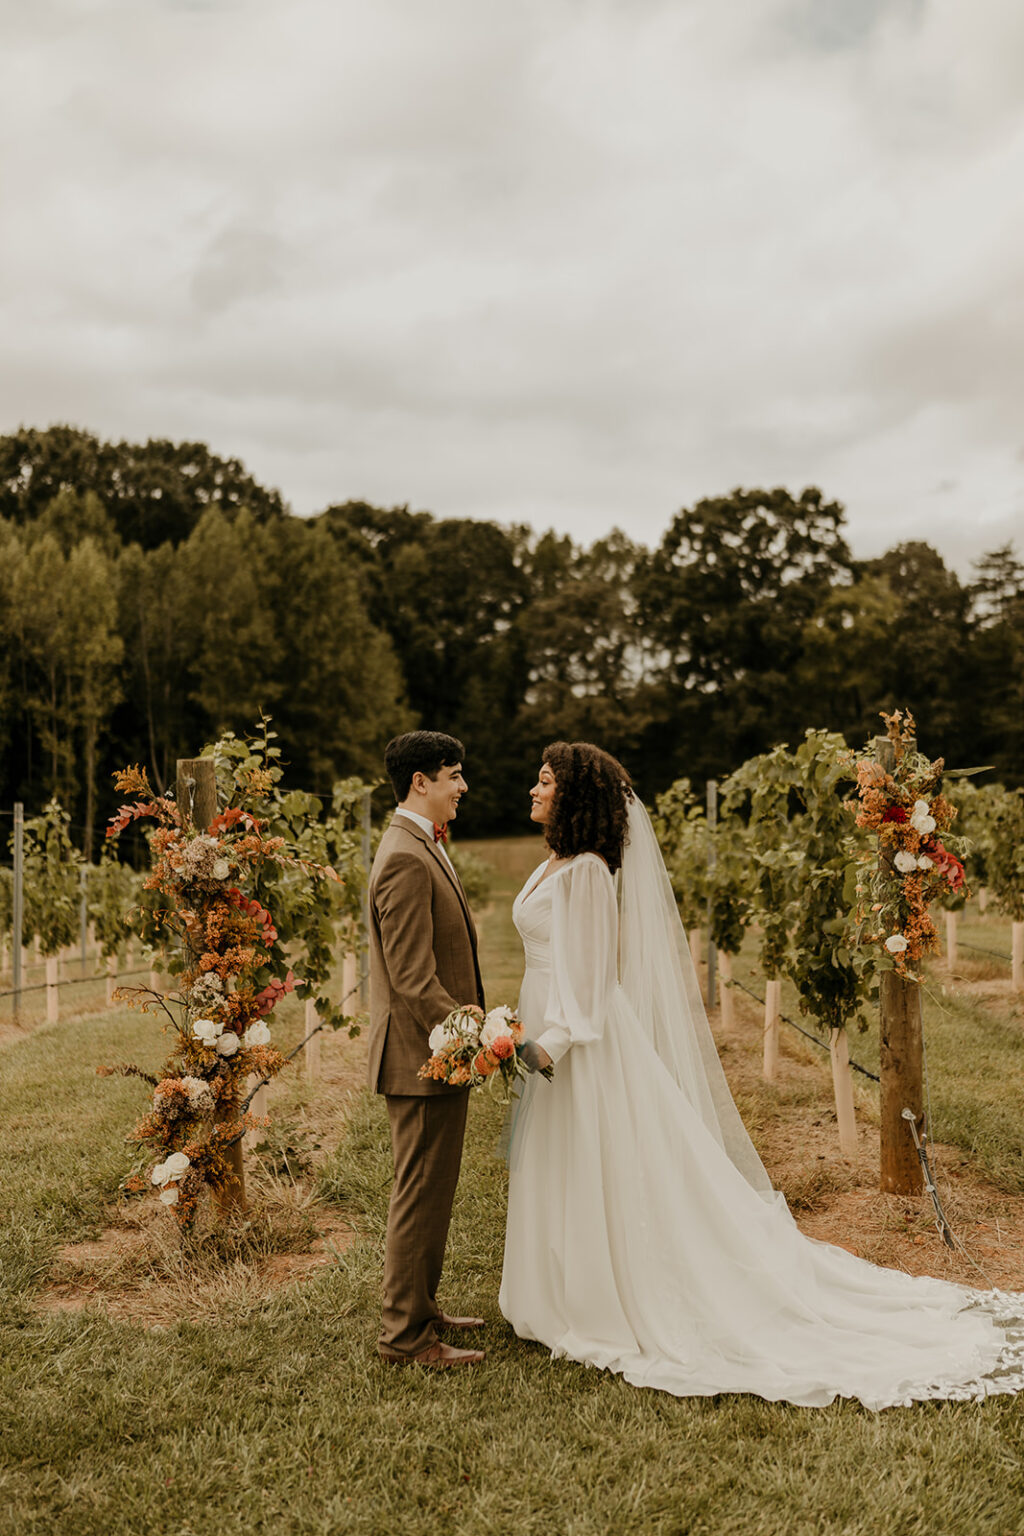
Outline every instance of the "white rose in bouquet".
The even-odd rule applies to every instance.
[[[435,1055],[441,1052],[449,1042],[451,1038],[447,1033],[443,1024],[438,1024],[430,1033],[428,1042],[431,1053]]]
[[[897,954],[905,952],[908,947],[908,940],[901,934],[892,934],[885,942],[885,948],[892,954]]]
[[[179,1197],[179,1190],[176,1184],[172,1184],[162,1188],[159,1193],[159,1200],[166,1205],[170,1206],[178,1203]]]
[[[899,850],[895,856],[894,863],[897,870],[904,874],[916,870],[918,866],[917,859],[914,855],[905,850]]]
[[[213,878],[222,881],[227,879],[230,873],[230,865],[228,860],[224,858],[219,858],[213,863],[211,873]]]
[[[224,1031],[216,1041],[216,1048],[217,1054],[225,1058],[233,1056],[239,1050],[241,1043],[239,1036],[233,1031]]]
[[[933,867],[933,861],[928,855],[921,855],[916,863],[919,870],[926,871]]]
[[[254,1046],[268,1044],[271,1039],[271,1031],[264,1021],[259,1020],[247,1028],[242,1037],[242,1046],[249,1049]]]
[[[485,1017],[480,1034],[480,1045],[486,1049],[490,1048],[498,1037],[511,1035],[511,1024],[515,1016],[512,1010],[504,1004],[489,1011]]]
[[[223,1024],[214,1020],[200,1019],[193,1022],[193,1037],[208,1048],[214,1047],[223,1030]]]

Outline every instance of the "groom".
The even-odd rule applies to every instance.
[[[385,766],[399,806],[382,838],[370,872],[370,998],[369,1067],[371,1088],[386,1097],[395,1170],[386,1235],[383,1323],[378,1350],[386,1362],[444,1368],[481,1362],[484,1351],[453,1347],[439,1338],[439,1328],[478,1328],[483,1319],[446,1316],[436,1299],[462,1151],[469,1090],[418,1078],[418,1069],[430,1057],[429,1034],[455,1007],[484,1003],[474,925],[463,889],[445,848],[447,829],[467,788],[462,773],[463,744],[442,732],[414,731],[393,739],[385,749]]]

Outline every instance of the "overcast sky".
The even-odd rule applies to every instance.
[[[616,525],[653,544],[677,508],[737,486],[814,484],[846,504],[854,552],[869,556],[902,539],[926,538],[958,567],[1024,530],[1024,6],[1018,0],[371,0],[0,0],[0,112],[2,147],[0,432],[70,420],[105,437],[201,439],[279,489],[300,514],[349,498],[558,528],[586,541]]]

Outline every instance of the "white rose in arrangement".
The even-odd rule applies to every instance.
[[[214,862],[211,871],[213,878],[223,881],[228,878],[230,871],[230,865],[227,859],[221,858]]]
[[[223,1031],[223,1024],[217,1021],[206,1019],[200,1019],[193,1022],[193,1037],[208,1048],[214,1046]]]
[[[919,870],[926,871],[933,867],[933,861],[928,855],[921,855],[916,863]]]
[[[895,856],[894,863],[897,870],[902,873],[908,873],[917,869],[918,865],[917,857],[905,850],[900,850]]]
[[[885,948],[892,954],[899,954],[905,952],[908,947],[908,940],[901,934],[892,934],[885,942]]]
[[[259,1020],[248,1027],[242,1037],[242,1045],[246,1048],[270,1043],[271,1038],[271,1031],[264,1021]]]
[[[451,1038],[445,1030],[443,1025],[439,1023],[430,1033],[428,1041],[429,1048],[432,1054],[437,1054],[442,1051]]]
[[[190,1165],[190,1161],[186,1154],[179,1152],[170,1155],[166,1161],[155,1166],[151,1175],[151,1180],[154,1185],[162,1187],[179,1178],[186,1172]]]
[[[193,1106],[209,1093],[208,1085],[205,1080],[189,1076],[184,1076],[181,1081],[188,1094],[190,1104]]]
[[[170,1185],[161,1189],[159,1193],[159,1200],[166,1205],[170,1206],[178,1203],[179,1197],[179,1191],[177,1185]]]
[[[910,819],[910,824],[919,834],[924,835],[935,830],[936,826],[936,820],[930,813],[928,802],[920,798],[915,803]]]
[[[216,1041],[216,1052],[223,1057],[231,1057],[239,1050],[241,1042],[236,1032],[232,1031],[224,1031]]]

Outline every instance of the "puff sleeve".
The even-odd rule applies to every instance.
[[[556,877],[552,892],[551,981],[543,1026],[535,1041],[556,1063],[571,1046],[582,1045],[602,1038],[606,1016],[617,981],[618,912],[614,880],[603,860],[593,853],[578,854],[568,870]]]

